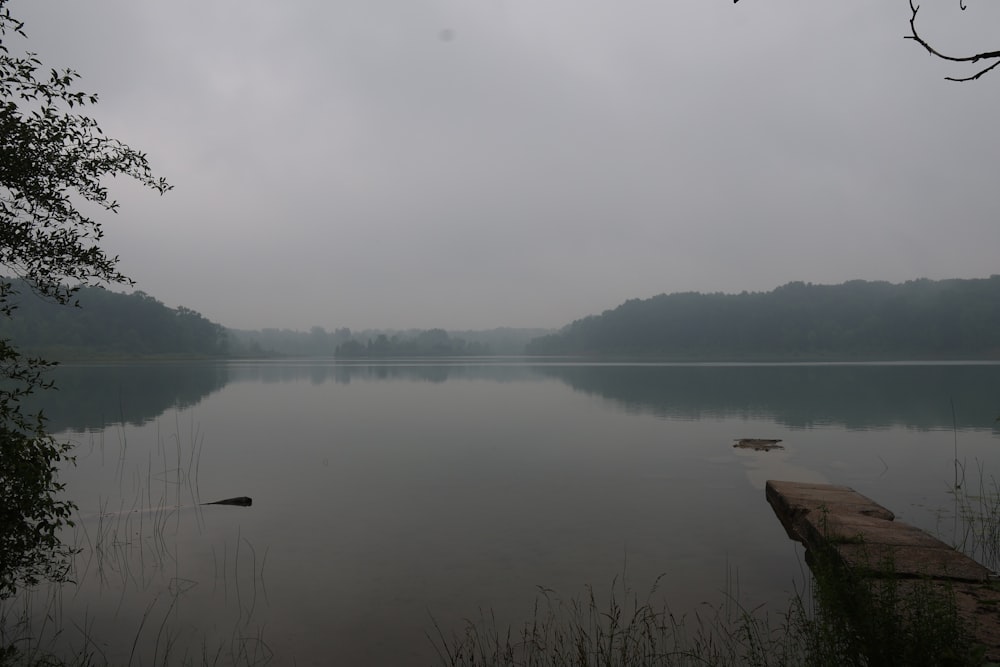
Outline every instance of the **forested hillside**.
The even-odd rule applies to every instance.
[[[229,353],[228,339],[225,328],[184,307],[170,308],[149,295],[138,291],[131,294],[118,293],[95,287],[82,287],[75,296],[80,308],[59,306],[34,296],[29,289],[22,286],[13,317],[0,319],[0,337],[10,339],[19,347],[54,359],[99,356],[108,357],[125,356],[225,356]]]
[[[817,285],[794,282],[768,292],[732,294],[675,293],[628,301],[612,310],[573,322],[558,333],[534,339],[526,350],[532,354],[637,355],[682,360],[716,360],[989,359],[1000,358],[1000,274],[983,279],[933,281],[924,279],[902,283],[852,281],[838,285]]]
[[[0,318],[0,338],[6,338],[25,350],[56,360],[65,359],[136,357],[240,357],[305,356],[355,358],[413,356],[462,356],[496,354],[521,354],[527,341],[546,331],[539,329],[499,329],[450,333],[440,329],[396,331],[367,330],[355,332],[343,327],[330,332],[319,326],[305,332],[282,329],[267,329],[248,331],[228,329],[187,308],[171,308],[141,291],[125,294],[94,287],[81,288],[75,296],[80,308],[61,307],[35,296],[27,286],[18,283],[19,294],[13,318]]]

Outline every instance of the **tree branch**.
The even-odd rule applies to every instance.
[[[918,32],[916,26],[916,20],[919,9],[919,5],[914,4],[914,0],[910,0],[911,15],[910,22],[911,34],[903,37],[907,39],[912,39],[920,45],[930,54],[940,59],[952,62],[969,62],[974,63],[989,59],[994,62],[976,73],[967,77],[944,77],[948,81],[962,82],[976,80],[993,69],[1000,65],[1000,51],[989,51],[969,56],[953,56],[942,53],[930,45]],[[959,5],[964,11],[965,5]]]

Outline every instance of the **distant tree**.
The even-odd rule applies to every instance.
[[[152,175],[145,155],[103,134],[95,121],[76,110],[97,103],[97,96],[76,89],[77,73],[72,70],[46,70],[34,53],[12,54],[10,41],[25,37],[23,24],[11,15],[7,0],[0,0],[0,265],[25,282],[0,277],[0,317],[12,318],[19,284],[59,304],[71,304],[79,284],[129,281],[117,268],[117,257],[109,256],[99,245],[103,232],[100,223],[76,207],[82,201],[113,213],[118,208],[105,187],[109,177],[126,176],[162,194],[171,186]],[[68,445],[56,442],[45,430],[43,414],[22,414],[19,399],[49,385],[42,374],[51,363],[22,355],[7,339],[0,341],[0,463],[0,598],[9,597],[23,584],[64,577],[67,549],[59,540],[59,528],[68,523],[73,504],[58,497],[57,465],[69,455]]]
[[[415,343],[416,353],[423,355],[448,354],[454,353],[453,342],[449,337],[445,330],[439,328],[422,331],[416,338]]]
[[[391,346],[391,342],[385,334],[379,334],[374,340],[370,339],[368,340],[367,349],[367,355],[370,357],[381,357],[388,356]]]
[[[489,345],[478,342],[470,344],[462,338],[450,336],[445,330],[439,328],[426,330],[412,330],[403,334],[395,334],[390,337],[385,334],[380,334],[374,339],[369,338],[366,345],[354,339],[344,341],[337,345],[334,352],[336,357],[349,358],[429,357],[483,355],[490,354]]]
[[[335,356],[345,358],[358,358],[367,356],[367,349],[365,345],[358,341],[354,340],[348,340],[337,346],[335,350]]]

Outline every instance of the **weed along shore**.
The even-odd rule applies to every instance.
[[[880,651],[893,651],[891,635],[908,637],[907,642],[917,642],[921,653],[934,664],[992,664],[1000,661],[1000,588],[995,574],[978,562],[918,528],[897,520],[891,511],[847,486],[768,480],[765,496],[790,537],[806,545],[808,562],[815,575],[819,596],[826,609],[840,614],[845,628],[858,644],[858,652],[875,661],[868,664],[889,664],[878,660]]]

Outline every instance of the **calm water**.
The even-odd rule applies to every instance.
[[[53,604],[43,591],[28,603],[27,615],[55,617],[44,630],[62,629],[57,640],[102,655],[115,664],[213,660],[297,664],[417,665],[434,663],[432,616],[449,633],[482,609],[492,609],[503,625],[528,619],[540,584],[569,598],[590,584],[603,591],[624,572],[634,588],[646,591],[660,574],[659,590],[679,614],[722,603],[726,589],[750,607],[768,601],[781,611],[791,592],[805,580],[800,549],[788,539],[763,497],[764,481],[771,478],[848,484],[894,510],[901,518],[948,537],[955,445],[970,477],[1000,470],[1000,446],[994,420],[1000,412],[1000,365],[687,365],[536,363],[494,360],[373,364],[313,362],[84,366],[61,368],[56,378],[61,390],[46,404],[52,428],[78,443],[78,465],[63,476],[82,516],[73,538],[83,547],[75,572],[79,585],[64,587]],[[764,453],[735,450],[732,440],[742,437],[782,438],[785,450]],[[253,507],[196,506],[200,502],[251,495]]]

